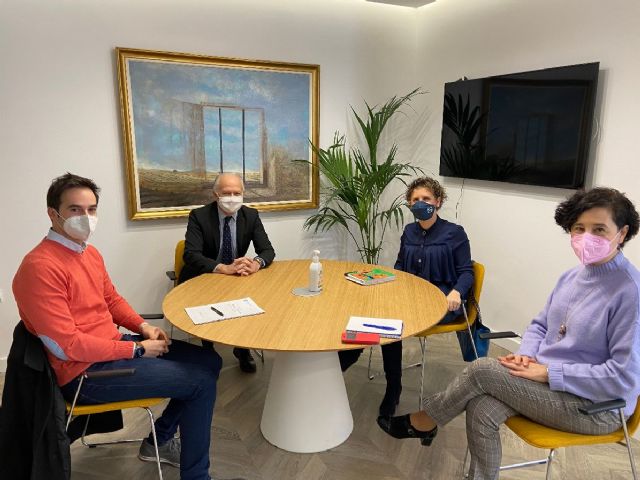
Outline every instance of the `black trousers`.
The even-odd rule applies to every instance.
[[[234,351],[234,355],[238,356],[242,356],[247,355],[251,352],[247,349],[235,347],[233,350]],[[213,350],[213,342],[205,340],[201,340],[202,346],[206,349]]]
[[[402,368],[402,341],[399,341],[381,346],[383,361],[383,366],[388,384],[401,384]],[[364,349],[356,349],[354,350],[343,350],[338,352],[341,368],[344,373],[350,366],[356,362]]]

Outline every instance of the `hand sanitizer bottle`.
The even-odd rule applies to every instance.
[[[322,265],[319,260],[320,250],[314,250],[313,253],[312,262],[309,268],[309,286],[308,288],[310,292],[320,292],[322,289]]]

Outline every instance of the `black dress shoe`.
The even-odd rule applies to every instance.
[[[390,417],[395,414],[397,405],[398,405],[402,389],[401,387],[391,387],[387,384],[385,395],[379,407],[379,416],[386,417]]]
[[[411,438],[420,438],[422,446],[430,446],[437,433],[437,426],[430,430],[426,431],[421,431],[414,428],[411,424],[410,419],[410,414],[405,414],[407,415],[394,417],[378,417],[377,422],[381,429],[391,436],[398,439]]]
[[[233,351],[234,356],[239,360],[239,366],[242,371],[246,373],[256,373],[256,363],[248,349],[238,348],[234,348]]]

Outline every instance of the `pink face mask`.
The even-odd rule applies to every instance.
[[[615,242],[620,233],[620,232],[611,240],[586,232],[584,233],[571,235],[571,245],[577,257],[578,257],[582,264],[588,265],[602,261],[610,255],[612,251],[612,243]]]

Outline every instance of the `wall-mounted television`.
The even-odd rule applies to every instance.
[[[469,80],[461,80],[445,84],[445,91],[439,175],[446,176],[565,188],[579,188],[584,185],[590,142],[597,87],[599,64],[597,62]]]

